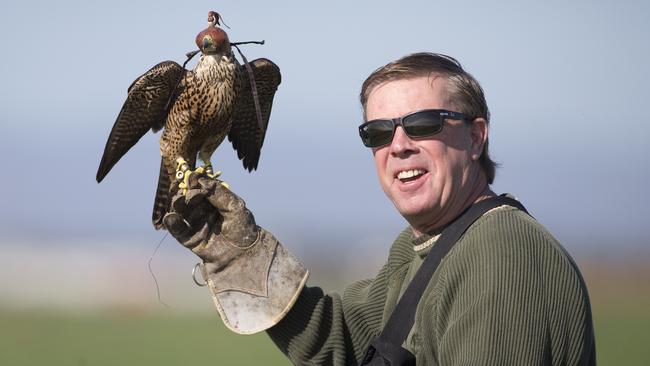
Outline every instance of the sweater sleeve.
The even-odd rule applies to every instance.
[[[430,301],[432,314],[422,319],[424,331],[434,335],[433,344],[439,365],[585,365],[594,363],[594,340],[589,301],[585,285],[575,264],[564,250],[541,225],[520,211],[506,210],[491,216],[470,229],[446,260],[434,289],[435,299]]]
[[[267,331],[270,337],[279,348],[295,365],[357,365],[371,339],[379,334],[382,328],[387,307],[392,309],[397,300],[399,289],[407,268],[406,264],[413,253],[409,243],[409,233],[403,232],[392,247],[388,260],[375,278],[356,282],[346,288],[342,297],[336,293],[326,294],[319,287],[305,287],[296,303],[286,316],[276,325]]]

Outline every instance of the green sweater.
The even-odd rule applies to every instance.
[[[510,207],[501,207],[485,214],[470,227],[439,265],[418,305],[413,328],[403,346],[416,355],[417,365],[595,365],[595,348],[590,306],[586,286],[576,265],[561,245],[535,220],[523,212]],[[281,322],[267,332],[278,346],[296,365],[357,365],[371,339],[379,333],[437,237],[425,235],[414,239],[410,229],[406,229],[395,240],[386,263],[375,278],[357,282],[346,288],[342,297],[337,294],[324,294],[320,288],[308,287],[303,290],[296,304]]]

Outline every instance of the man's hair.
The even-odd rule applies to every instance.
[[[404,57],[377,69],[364,81],[360,95],[360,100],[365,114],[368,98],[373,89],[379,85],[389,81],[435,75],[443,76],[448,80],[446,92],[449,104],[472,120],[479,117],[485,118],[489,126],[490,115],[483,90],[477,80],[462,68],[461,64],[454,58],[446,55],[434,53],[416,53]],[[497,164],[489,156],[487,139],[478,162],[486,177],[489,185],[493,183]]]

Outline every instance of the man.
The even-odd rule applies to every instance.
[[[205,261],[203,270],[222,318],[230,328],[243,334],[265,329],[276,344],[295,364],[328,365],[355,365],[360,363],[371,340],[378,335],[441,232],[472,205],[495,196],[488,185],[494,180],[495,165],[488,155],[489,112],[480,84],[453,58],[438,54],[420,53],[405,57],[374,71],[363,84],[361,97],[366,123],[359,127],[363,143],[371,148],[381,188],[410,225],[396,238],[385,265],[374,279],[357,282],[346,288],[342,296],[324,293],[317,287],[303,287],[307,273],[270,234],[257,226],[241,200],[214,180],[194,176],[187,197],[177,196],[174,202],[175,212],[168,214],[164,222],[172,234]],[[538,223],[525,212],[507,205],[494,208],[476,220],[446,255],[430,279],[415,311],[415,323],[402,347],[414,354],[418,365],[595,365],[595,346],[588,294],[578,269],[561,245]]]

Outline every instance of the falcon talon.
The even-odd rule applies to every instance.
[[[175,176],[177,180],[179,180],[184,179],[185,175],[185,174],[189,169],[189,167],[186,161],[181,157],[180,157],[176,159],[177,166]]]
[[[188,181],[185,179],[184,179],[179,183],[178,184],[178,188],[185,190],[188,188]]]
[[[180,157],[176,159],[177,166],[176,170],[179,171],[184,172],[188,170],[189,170],[189,166],[185,160],[181,157]]]
[[[212,179],[216,179],[220,176],[222,172],[220,171],[218,171],[215,173],[211,171],[210,172],[206,172],[208,177]]]
[[[176,177],[180,180],[181,180],[178,184],[179,191],[181,195],[185,195],[186,194],[189,187],[189,178],[193,171],[187,170],[184,172],[179,171],[181,170],[177,171]]]
[[[212,179],[214,179],[220,176],[222,172],[221,171],[217,171],[216,174],[213,170],[213,167],[211,162],[207,162],[204,166],[206,176]]]
[[[189,188],[189,180],[190,176],[193,172],[189,170],[188,170],[184,172],[183,183],[184,183],[186,187],[184,188]]]
[[[218,172],[211,172],[207,174],[208,177],[212,179],[217,179],[220,175],[221,177],[222,172],[220,171],[216,171]]]
[[[214,174],[213,173],[212,165],[211,164],[207,164],[204,166],[206,175],[210,176],[210,175]]]

